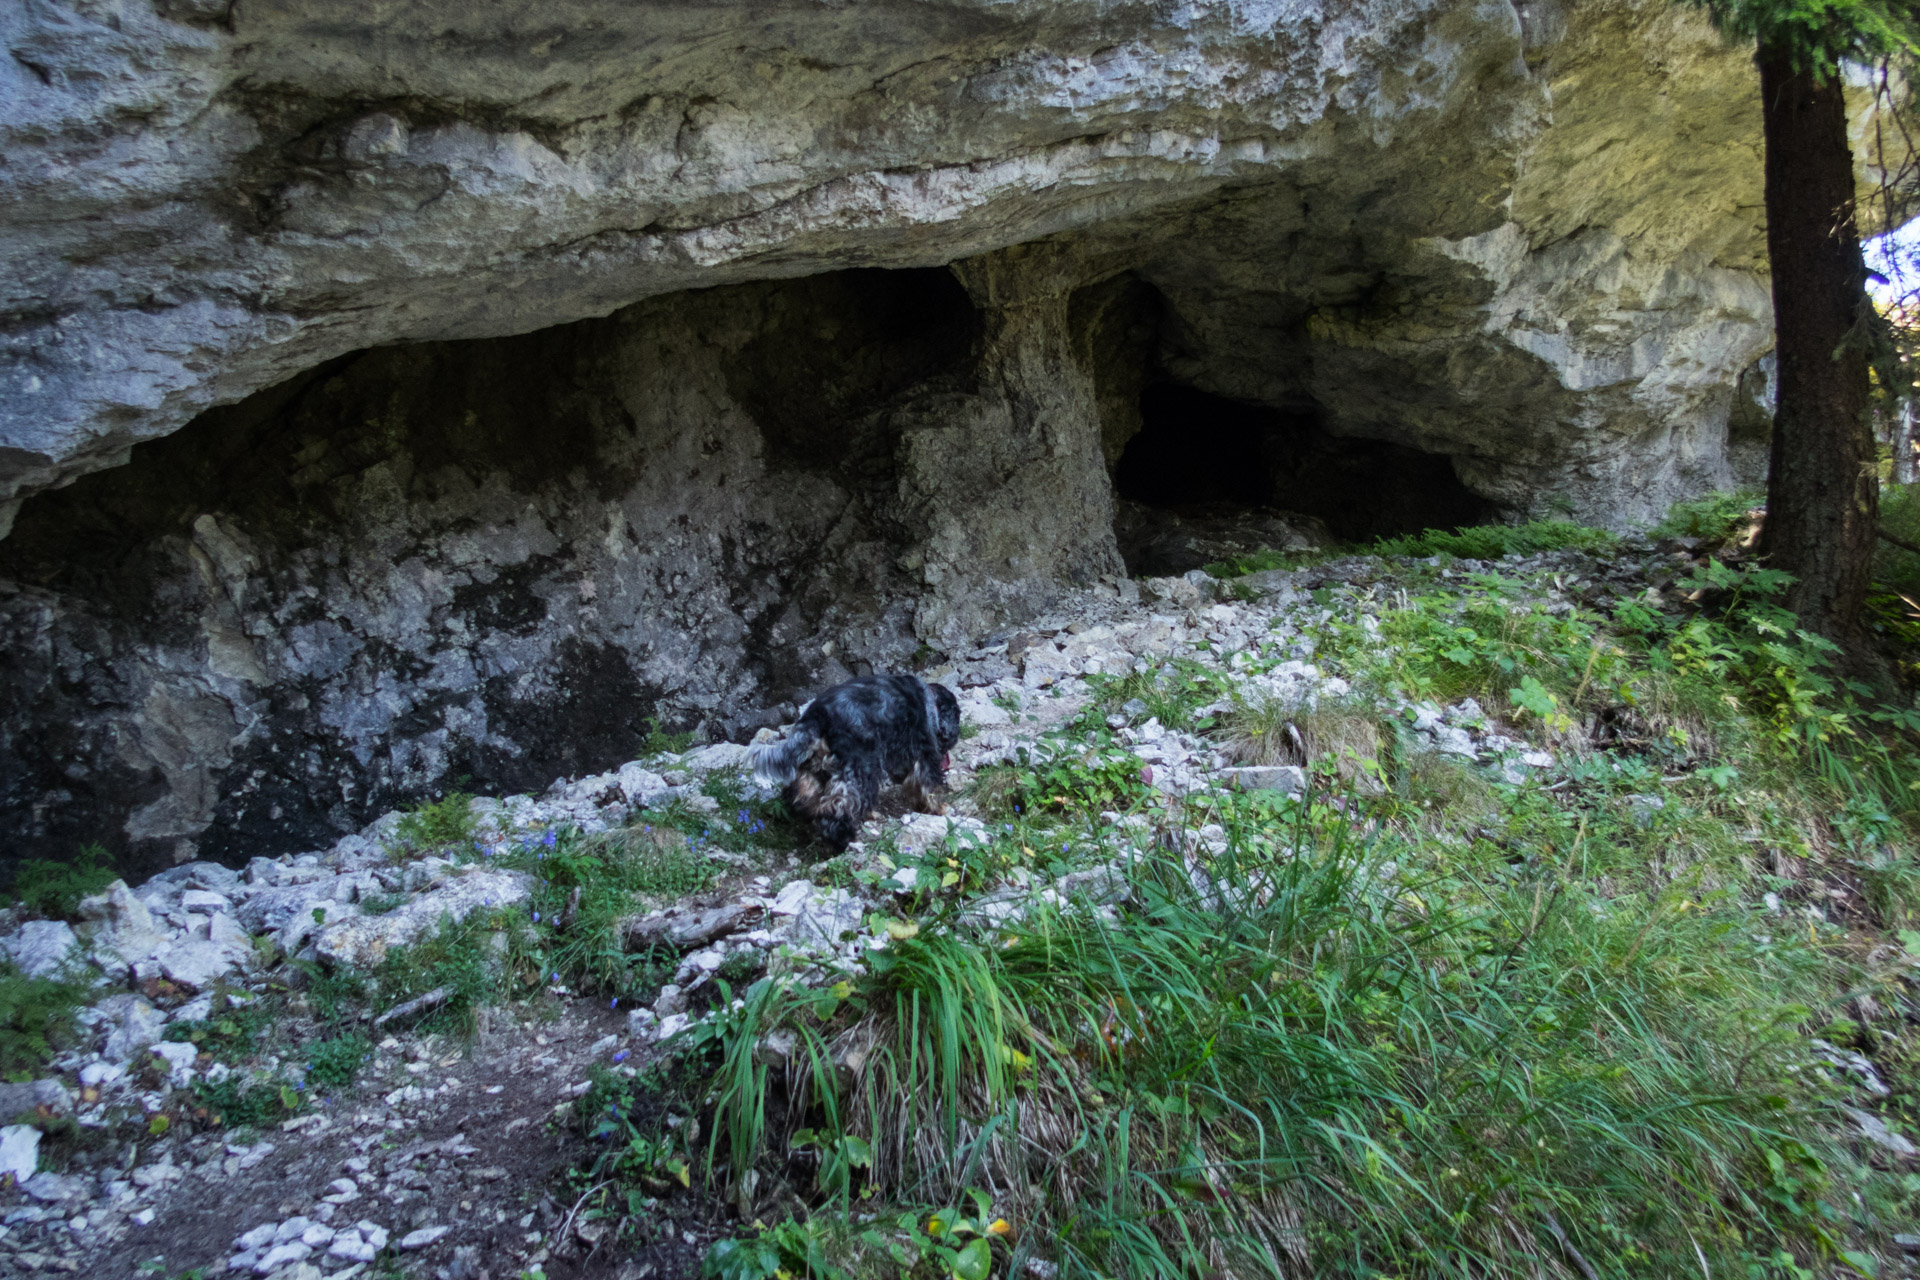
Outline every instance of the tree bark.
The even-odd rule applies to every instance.
[[[1870,409],[1869,352],[1856,326],[1867,312],[1866,275],[1854,211],[1854,171],[1841,83],[1795,68],[1785,49],[1764,44],[1758,49],[1765,147],[1765,202],[1777,340],[1778,398],[1772,438],[1767,513],[1761,548],[1771,566],[1796,575],[1786,602],[1804,627],[1846,648],[1845,668],[1865,674],[1878,667],[1878,657],[1863,618],[1877,528],[1878,489]]]

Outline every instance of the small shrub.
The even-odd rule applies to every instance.
[[[273,1127],[302,1109],[304,1101],[303,1091],[281,1079],[253,1080],[236,1073],[216,1083],[201,1079],[194,1082],[191,1090],[198,1103],[208,1111],[211,1122],[229,1129],[259,1129]]]
[[[37,1073],[54,1053],[73,1042],[78,1007],[89,997],[87,986],[82,982],[29,975],[9,962],[0,961],[0,1076],[13,1077],[23,1073]]]
[[[1658,538],[1694,538],[1709,546],[1723,545],[1745,524],[1754,508],[1764,505],[1765,493],[1755,488],[1713,493],[1676,503],[1662,520],[1650,532]]]
[[[371,1052],[371,1044],[366,1037],[358,1034],[348,1034],[314,1044],[309,1049],[307,1080],[317,1088],[344,1088],[350,1085]]]
[[[218,1060],[231,1063],[244,1059],[256,1051],[260,1042],[274,1027],[281,1013],[280,1002],[272,999],[256,999],[243,1006],[229,1005],[217,991],[213,1009],[206,1020],[186,1022],[177,1020],[169,1023],[164,1031],[166,1040],[190,1042]]]
[[[471,808],[472,796],[455,790],[438,801],[425,804],[402,816],[396,827],[390,852],[399,855],[428,852],[456,847],[463,848],[471,843],[478,822]]]
[[[1204,711],[1230,690],[1217,673],[1190,659],[1175,658],[1154,669],[1123,675],[1089,675],[1085,680],[1094,694],[1094,703],[1075,726],[1084,733],[1099,733],[1106,715],[1118,712],[1137,722],[1152,718],[1169,728],[1187,731],[1211,729],[1212,721]]]
[[[545,975],[535,967],[538,959],[517,946],[525,927],[525,917],[504,910],[476,911],[460,922],[443,917],[438,931],[406,948],[388,953],[368,979],[367,996],[386,1008],[441,987],[449,988],[450,999],[419,1022],[420,1029],[446,1029],[469,1035],[475,1030],[478,1008],[498,1000],[517,987],[531,985]]]
[[[1449,532],[1429,529],[1418,535],[1381,539],[1373,546],[1375,555],[1425,557],[1444,554],[1462,559],[1496,560],[1505,556],[1568,549],[1599,553],[1610,551],[1619,545],[1618,536],[1608,531],[1564,521],[1537,521],[1526,524],[1475,526]]]
[[[1093,819],[1106,810],[1126,811],[1151,803],[1158,795],[1151,783],[1149,773],[1139,757],[1118,747],[1097,745],[1078,750],[1028,752],[1028,748],[1019,748],[1024,762],[1032,766],[1015,793],[1014,813],[1031,817],[1043,814],[1073,814]]]
[[[96,843],[82,848],[72,861],[24,860],[16,872],[13,894],[30,910],[47,918],[73,920],[78,918],[78,903],[83,898],[101,892],[118,877],[105,850]]]

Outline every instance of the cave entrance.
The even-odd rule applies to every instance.
[[[1189,386],[1163,382],[1146,387],[1139,401],[1141,428],[1126,445],[1114,469],[1118,537],[1130,572],[1149,575],[1181,572],[1261,546],[1284,546],[1298,536],[1299,522],[1287,523],[1287,512],[1316,518],[1334,537],[1353,542],[1479,523],[1491,514],[1487,503],[1461,483],[1448,457],[1387,442],[1335,436],[1324,428],[1317,405],[1277,408],[1232,400]]]

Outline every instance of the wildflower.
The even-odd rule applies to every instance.
[[[629,1050],[623,1049],[614,1054],[612,1060],[615,1065],[624,1062],[629,1056]]]
[[[534,910],[531,917],[533,922],[538,923],[541,917],[539,911]]]
[[[550,848],[554,846],[556,842],[556,834],[551,830],[546,832],[543,842],[546,846]]]
[[[610,1009],[617,1009],[619,997],[613,997],[610,1003]]]
[[[557,971],[551,974],[551,981],[557,983],[561,981],[561,976]]]

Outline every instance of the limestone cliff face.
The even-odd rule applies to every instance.
[[[53,847],[92,839],[147,862],[307,844],[438,784],[525,786],[624,759],[648,717],[733,733],[847,670],[958,646],[1030,613],[1062,586],[1118,572],[1108,474],[1142,423],[1143,391],[1170,384],[1310,423],[1317,439],[1428,455],[1490,509],[1623,523],[1730,477],[1729,418],[1751,438],[1750,388],[1770,342],[1753,79],[1745,58],[1668,0],[1258,0],[633,4],[476,0],[25,0],[0,11],[0,310],[0,629],[0,827]]]

